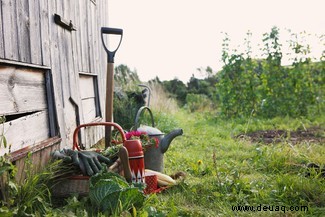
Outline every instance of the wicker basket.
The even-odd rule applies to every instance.
[[[53,190],[52,188],[52,196],[57,197],[68,197],[74,194],[81,196],[87,196],[89,192],[89,181],[90,177],[89,176],[79,175],[74,175],[72,176],[66,177],[64,180],[60,181],[58,185],[57,184]],[[119,174],[122,176],[124,175],[123,166],[121,161],[119,157],[108,169],[108,171],[111,171]]]
[[[77,175],[76,176],[72,176],[68,177],[59,183],[52,191],[52,195],[55,197],[68,197],[74,194],[76,194],[80,196],[84,196],[88,195],[89,191],[89,176]]]
[[[52,191],[52,195],[55,197],[67,197],[73,194],[77,194],[80,196],[85,196],[89,194],[89,176],[77,175],[73,175],[75,176],[70,176],[61,181]],[[84,127],[98,126],[102,125],[103,126],[113,126],[119,131],[123,139],[123,143],[126,139],[123,129],[119,125],[115,123],[105,122],[91,122],[93,123],[83,124],[78,126],[75,130],[73,134],[73,150],[81,150],[79,146],[78,135],[79,130]],[[122,148],[126,151],[125,152],[121,151],[123,149],[120,147],[119,154],[119,158],[106,170],[121,174],[119,175],[124,176],[126,168],[126,164],[129,165],[128,159],[128,155],[127,151],[125,147]],[[130,169],[128,165],[126,173],[130,175]],[[125,154],[121,155],[121,152]],[[124,166],[123,164],[124,161]]]

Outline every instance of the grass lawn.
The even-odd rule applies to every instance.
[[[183,128],[185,135],[175,138],[165,156],[165,174],[172,174],[178,171],[185,171],[187,176],[184,182],[161,193],[150,197],[146,203],[147,209],[151,206],[155,208],[159,214],[165,213],[169,216],[325,216],[325,174],[321,174],[317,169],[307,167],[308,162],[325,166],[325,146],[324,142],[325,122],[323,117],[319,117],[313,120],[281,118],[270,120],[260,120],[252,118],[248,120],[222,120],[203,113],[190,114],[183,111],[176,114],[177,126]],[[293,132],[299,130],[307,130],[313,127],[319,130],[314,134],[314,140],[309,138],[293,141],[289,133],[272,143],[254,142],[247,136],[235,137],[240,134],[255,132],[259,130],[283,130],[287,132]],[[249,209],[255,209],[255,211],[233,211],[233,206],[245,206]]]

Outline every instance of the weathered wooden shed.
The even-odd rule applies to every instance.
[[[34,165],[43,164],[47,161],[52,150],[67,147],[72,148],[72,134],[77,125],[95,121],[101,121],[104,114],[106,73],[107,57],[102,45],[100,34],[100,28],[108,25],[108,0],[1,0],[0,9],[0,116],[5,116],[6,120],[3,132],[10,147],[0,149],[0,155],[10,152],[13,159],[18,164],[29,151],[33,152]],[[93,144],[104,136],[104,129],[99,127],[86,129],[80,136],[84,145]]]

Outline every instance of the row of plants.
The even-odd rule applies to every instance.
[[[292,117],[306,116],[309,114],[320,114],[320,110],[324,108],[324,85],[325,67],[324,56],[321,57],[320,62],[312,63],[312,59],[308,57],[310,50],[308,45],[294,39],[290,41],[290,47],[294,52],[293,65],[287,66],[282,65],[283,54],[280,39],[279,29],[275,27],[270,32],[263,35],[263,41],[264,45],[263,50],[265,59],[256,60],[251,57],[251,51],[249,45],[250,33],[246,40],[248,45],[246,53],[231,53],[229,50],[229,38],[224,38],[222,60],[224,64],[223,69],[217,74],[218,82],[216,86],[221,113],[227,116],[248,116],[253,110],[258,116],[269,118],[288,115]]]
[[[217,110],[219,114],[228,117],[248,117],[252,113],[260,117],[270,118],[278,116],[288,116],[295,117],[319,114],[325,109],[324,89],[325,90],[325,50],[323,46],[323,54],[317,59],[310,56],[311,50],[310,46],[304,36],[305,33],[296,34],[291,32],[291,39],[287,42],[291,53],[286,53],[282,52],[283,46],[280,42],[280,32],[279,28],[273,27],[270,32],[263,35],[262,44],[264,46],[260,49],[263,53],[261,58],[257,59],[252,56],[252,52],[251,41],[252,35],[249,31],[245,40],[246,49],[243,53],[237,50],[231,50],[230,39],[226,33],[222,46],[222,60],[223,66],[221,71],[215,73],[210,67],[198,70],[206,74],[206,78],[199,79],[192,76],[187,84],[185,84],[176,78],[169,81],[161,81],[157,78],[149,82],[160,83],[169,93],[179,101],[180,106],[184,106],[191,111],[197,111],[207,108],[207,103],[212,110]],[[284,66],[283,61],[284,57],[291,60],[291,64]],[[319,36],[320,46],[324,45],[324,36]]]
[[[176,78],[168,81],[160,81],[158,77],[148,82],[149,86],[153,87],[159,85],[173,98],[177,99],[179,107],[184,107],[192,112],[210,109],[218,112],[218,114],[227,117],[248,117],[252,115],[267,118],[271,118],[279,116],[288,116],[293,117],[318,115],[325,110],[325,79],[325,49],[319,59],[310,57],[311,49],[303,33],[291,33],[291,39],[287,41],[291,54],[282,52],[283,46],[280,42],[280,28],[274,27],[270,32],[263,35],[261,51],[263,56],[259,59],[252,57],[251,39],[252,35],[249,31],[245,39],[246,51],[231,50],[230,39],[226,33],[222,46],[222,71],[214,72],[212,68],[198,69],[207,76],[203,79],[199,79],[192,76],[186,84]],[[126,92],[131,90],[136,92],[138,97],[129,95],[122,99],[121,97],[115,101],[117,117],[125,117],[125,122],[132,123],[136,114],[137,109],[145,104],[145,100],[138,104],[140,97],[146,98],[149,94],[143,94],[137,85],[140,84],[136,71],[132,71],[126,65],[116,66],[116,82]],[[284,66],[283,61],[284,57],[291,60],[291,64]],[[324,37],[319,35],[320,46],[324,46]],[[129,112],[124,112],[124,108],[128,108]]]

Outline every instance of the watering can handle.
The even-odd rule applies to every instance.
[[[150,114],[152,123],[152,127],[155,127],[153,115],[149,107],[145,106],[142,106],[138,111],[136,115],[135,122],[135,126],[134,124],[136,131],[140,126],[140,118],[141,114],[145,111],[143,110],[148,110],[149,114]]]
[[[121,126],[115,123],[109,122],[92,122],[94,123],[89,123],[80,125],[76,128],[73,134],[73,150],[77,149],[79,151],[81,150],[79,146],[78,135],[79,130],[82,128],[92,126],[100,126],[98,125],[107,126],[113,126],[118,130],[122,137],[123,143],[126,141],[126,138],[123,130]]]

